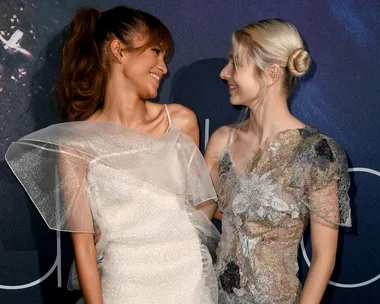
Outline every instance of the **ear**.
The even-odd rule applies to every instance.
[[[281,68],[279,65],[275,64],[274,64],[269,67],[268,67],[266,75],[267,81],[267,85],[270,86],[275,84],[281,77],[283,73]]]
[[[114,60],[120,63],[122,63],[124,58],[123,57],[123,46],[120,40],[116,39],[112,41],[111,41],[110,45],[110,49],[113,56],[112,56]]]

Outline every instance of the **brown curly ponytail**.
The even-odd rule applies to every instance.
[[[99,51],[99,48],[95,40],[95,33],[97,22],[100,16],[101,12],[94,8],[85,8],[78,11],[70,26],[69,38],[63,48],[62,69],[57,88],[58,96],[64,111],[67,113],[67,120],[70,121],[84,120],[94,113],[98,105],[104,94],[104,80]]]
[[[143,51],[152,46],[159,45],[166,51],[166,56],[170,57],[173,47],[173,42],[170,32],[160,20],[150,14],[124,6],[119,6],[103,12],[95,8],[83,8],[78,11],[70,25],[68,38],[63,47],[62,70],[57,85],[57,92],[61,105],[67,116],[67,121],[75,121],[86,120],[101,106],[104,96],[108,63],[107,58],[108,54],[106,44],[113,39],[117,39],[124,43],[129,51]],[[133,47],[132,41],[136,34],[144,35],[148,38],[143,46],[137,49]]]

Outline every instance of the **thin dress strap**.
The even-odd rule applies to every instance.
[[[167,104],[164,104],[165,110],[166,112],[169,125],[166,131],[167,133],[170,129],[172,124],[171,119],[168,108]]]
[[[232,135],[233,130],[231,126],[229,129],[228,138],[227,140],[225,149],[229,151],[230,153],[230,146]]]
[[[232,156],[230,147],[232,135],[233,129],[231,126],[229,129],[228,136],[227,140],[221,153],[222,157],[226,155],[224,154],[228,154],[231,160]]]

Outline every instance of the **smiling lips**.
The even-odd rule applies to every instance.
[[[151,76],[158,81],[160,81],[160,77],[157,75],[153,73],[150,73]]]
[[[229,85],[229,90],[231,91],[237,89],[238,86],[236,85]]]

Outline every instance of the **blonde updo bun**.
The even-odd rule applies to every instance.
[[[239,60],[251,60],[255,65],[259,74],[260,74],[265,83],[265,70],[273,65],[277,65],[284,70],[281,77],[284,87],[289,95],[297,84],[297,79],[307,73],[311,65],[311,57],[305,49],[303,39],[295,26],[290,22],[280,19],[266,19],[247,25],[241,29],[234,31],[232,38],[232,53],[235,63],[239,64]]]
[[[302,48],[296,48],[290,55],[287,62],[287,66],[291,74],[296,77],[300,77],[306,74],[310,67],[311,63],[311,58],[308,52],[306,51]]]

